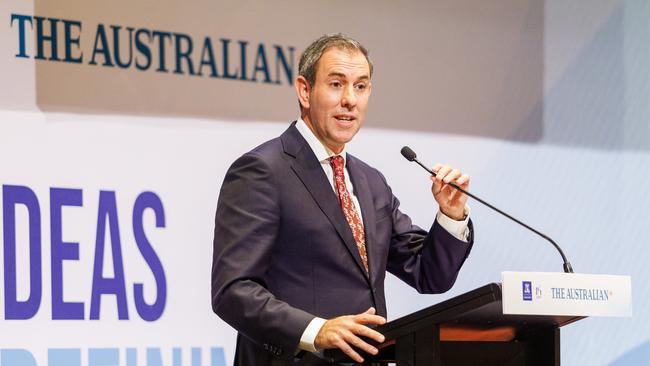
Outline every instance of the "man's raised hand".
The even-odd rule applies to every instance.
[[[468,175],[462,174],[462,172],[447,165],[436,164],[432,169],[436,173],[435,177],[431,176],[432,185],[431,189],[434,197],[438,203],[442,212],[449,217],[455,220],[459,221],[464,219],[464,211],[468,196],[452,187],[449,183],[453,183],[466,191],[469,189],[470,179]]]

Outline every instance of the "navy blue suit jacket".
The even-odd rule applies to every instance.
[[[379,315],[386,316],[384,284],[387,270],[421,293],[440,293],[450,289],[472,246],[472,231],[468,243],[458,240],[435,222],[428,232],[412,224],[410,218],[399,210],[399,203],[381,173],[350,154],[346,155],[347,168],[362,210],[369,264],[369,277],[365,273],[352,233],[340,207],[335,193],[314,153],[296,128],[294,123],[279,137],[265,143],[236,160],[228,170],[219,195],[215,221],[212,278],[212,305],[215,312],[239,332],[235,365],[291,364],[303,332],[314,316],[325,318],[361,313],[374,306]]]

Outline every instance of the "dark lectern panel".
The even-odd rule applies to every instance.
[[[481,330],[486,335],[487,331],[496,330],[498,334],[505,334],[509,329],[515,331],[515,337],[524,329],[554,326],[561,327],[582,318],[573,316],[508,315],[502,314],[502,297],[501,286],[494,282],[456,297],[421,310],[377,327],[377,330],[391,339],[431,324],[439,324],[442,331],[441,340],[445,340],[443,335],[454,330],[474,330],[477,336],[481,336]],[[466,339],[472,341],[479,339]]]
[[[499,364],[519,365],[518,358],[529,360],[520,364],[559,365],[559,328],[582,318],[573,316],[503,315],[502,310],[502,293],[500,284],[492,283],[379,326],[375,329],[386,336],[387,341],[381,344],[374,343],[380,350],[380,355],[373,357],[368,355],[364,356],[377,361],[393,361],[403,348],[396,349],[396,341],[408,339],[418,334],[417,339],[428,339],[425,334],[431,334],[433,354],[437,355],[433,364],[458,365],[475,364],[470,360],[477,357],[475,352],[465,352],[465,350],[491,350],[480,353],[484,356],[492,355],[494,361],[485,365]],[[325,357],[332,362],[346,360],[346,356],[339,350],[325,350]],[[480,362],[487,362],[486,357]],[[507,358],[510,362],[502,362]],[[540,353],[539,349],[546,350]],[[531,360],[537,360],[531,364]]]

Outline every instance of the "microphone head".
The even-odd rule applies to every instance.
[[[404,146],[401,150],[401,154],[408,160],[412,162],[416,159],[416,154],[410,147],[406,146]]]

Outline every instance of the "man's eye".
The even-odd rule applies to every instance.
[[[341,85],[341,83],[337,81],[334,81],[333,83],[332,81],[330,85],[333,87],[340,87]]]
[[[365,84],[357,84],[356,87],[357,90],[365,90],[367,87],[367,85]]]

